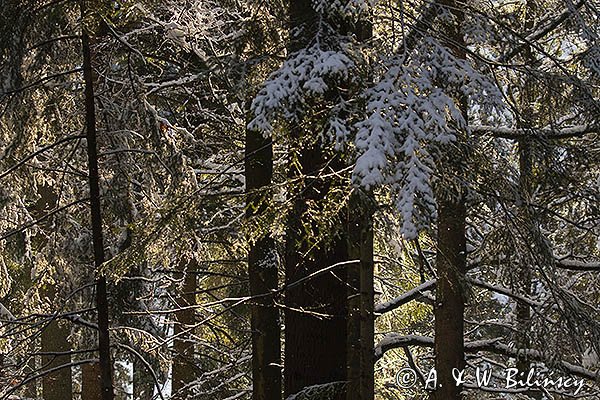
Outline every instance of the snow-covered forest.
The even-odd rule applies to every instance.
[[[0,400],[209,400],[600,399],[600,0],[0,0]]]

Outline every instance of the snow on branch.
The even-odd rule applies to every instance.
[[[295,121],[302,115],[303,107],[309,97],[321,95],[331,88],[327,81],[339,78],[347,79],[354,64],[350,57],[341,51],[322,49],[318,42],[291,55],[278,70],[273,73],[253,101],[251,107],[255,117],[248,125],[249,129],[257,130],[267,134],[272,133],[274,121],[278,118]]]
[[[397,333],[390,333],[385,335],[383,339],[379,342],[375,348],[375,359],[378,360],[388,351],[394,349],[409,346],[434,347],[434,338],[415,335],[401,335]]]
[[[500,342],[500,339],[492,339],[490,340],[484,340],[469,342],[465,343],[465,352],[472,353],[483,351],[514,357],[525,355],[528,359],[541,362],[545,362],[547,359],[543,352],[533,349],[518,349],[507,345]],[[596,381],[600,376],[600,371],[596,372],[592,371],[566,361],[561,361],[557,363],[567,372],[580,377]]]
[[[307,400],[319,398],[335,398],[341,394],[347,383],[344,381],[334,381],[336,382],[331,382],[304,387],[300,392],[291,395],[286,398],[286,400]]]
[[[593,133],[600,133],[600,126],[596,125],[579,125],[565,128],[555,128],[525,129],[488,126],[471,126],[470,128],[473,133],[478,134],[485,134],[500,138],[511,139],[518,139],[522,137],[528,136],[533,134],[542,137],[552,139],[562,139],[578,137]]]
[[[362,14],[375,5],[379,0],[312,0],[313,7],[317,12],[330,15],[335,14],[347,16],[357,16]]]
[[[437,280],[436,279],[432,279],[410,290],[395,298],[388,301],[376,304],[374,309],[375,313],[382,314],[396,309],[414,300],[416,300],[422,297],[432,297],[431,291],[435,288]],[[466,281],[474,285],[512,298],[523,302],[533,307],[539,307],[544,306],[542,302],[520,295],[509,289],[501,286],[491,284],[479,279],[467,277]],[[584,264],[588,266],[591,264]]]
[[[572,260],[562,259],[556,261],[556,267],[562,269],[574,271],[595,271],[600,272],[600,261],[590,262],[585,262],[577,260]]]
[[[467,97],[470,102],[480,104],[487,108],[501,108],[501,94],[494,84],[470,65],[466,60],[458,59],[447,49],[432,38],[426,38],[423,43],[415,48],[408,58],[396,56],[384,61],[382,77],[364,95],[366,102],[366,118],[356,124],[355,146],[358,154],[353,173],[353,182],[368,189],[386,184],[390,186],[395,198],[395,204],[402,217],[401,233],[408,239],[414,239],[420,230],[436,217],[436,206],[431,182],[435,163],[433,154],[454,142],[458,131],[468,132],[469,128],[455,99],[461,95]]]
[[[480,340],[465,343],[465,352],[469,353],[488,352],[513,357],[525,355],[528,359],[541,362],[545,362],[548,359],[543,352],[533,349],[518,349],[501,343],[501,338],[495,338],[493,339]],[[434,347],[435,343],[433,338],[429,337],[413,335],[401,335],[397,333],[389,333],[379,342],[375,348],[375,356],[376,360],[380,359],[387,351],[408,346]],[[600,371],[595,372],[574,364],[564,361],[559,361],[558,365],[567,372],[577,376],[595,381],[600,378]]]
[[[436,283],[436,279],[432,279],[418,286],[391,300],[381,303],[377,304],[374,309],[375,313],[379,313],[380,314],[391,311],[424,295],[424,293],[433,290]]]

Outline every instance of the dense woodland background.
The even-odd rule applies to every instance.
[[[600,85],[600,2],[593,0],[478,0],[474,1],[314,0],[116,0],[0,0],[0,398],[60,400],[161,399],[277,400],[324,399],[599,399],[600,353]],[[505,388],[501,372],[508,367],[585,380],[576,397],[572,388]],[[399,388],[396,374],[406,366],[417,370],[417,385]],[[495,371],[490,386],[478,388],[473,379],[476,367]],[[441,388],[425,392],[423,382],[435,366]],[[451,369],[464,367],[469,380],[460,388],[453,384]]]

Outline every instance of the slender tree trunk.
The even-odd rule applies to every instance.
[[[519,166],[519,198],[520,203],[518,213],[524,227],[523,238],[527,247],[537,242],[538,233],[535,224],[535,220],[532,207],[528,204],[532,201],[533,191],[533,165],[532,138],[524,137],[518,141]],[[518,300],[516,305],[517,327],[517,344],[520,349],[526,349],[530,348],[531,320],[531,309],[529,304]],[[534,89],[530,78],[527,78],[522,89],[521,104],[523,110],[520,117],[526,119],[520,122],[521,127],[530,127],[535,123],[534,118],[535,111],[533,105],[535,98]],[[517,292],[526,297],[531,297],[532,275],[532,265],[525,260],[532,260],[531,257],[526,257],[518,265],[517,275],[518,283]],[[533,1],[527,0],[526,5],[524,25],[525,31],[530,31],[534,25],[534,6]],[[527,357],[522,354],[517,359],[517,367],[526,377],[530,367],[530,363]],[[531,49],[527,46],[524,52],[525,62],[532,62]],[[522,255],[527,256],[527,252]]]
[[[95,269],[97,274],[105,260],[103,241],[102,223],[97,150],[96,123],[94,91],[94,83],[90,37],[86,27],[87,17],[84,0],[81,4],[82,24],[83,29],[82,34],[83,69],[85,87],[85,113],[88,162],[88,167],[91,213],[91,221]],[[113,400],[114,396],[109,332],[109,311],[106,278],[101,274],[97,277],[96,288],[96,306],[98,317],[99,359],[101,395],[101,400]]]
[[[173,344],[174,350],[172,368],[172,390],[174,399],[185,399],[189,398],[189,385],[193,382],[196,377],[196,367],[194,359],[195,352],[194,350],[193,327],[195,323],[195,314],[196,296],[195,292],[197,288],[196,281],[196,275],[192,271],[196,265],[194,261],[189,261],[179,266],[181,271],[176,278],[183,279],[182,292],[177,301],[177,306],[183,309],[176,312],[176,322],[174,328],[175,339]]]
[[[348,317],[347,326],[348,341],[347,346],[347,400],[374,400],[374,286],[373,275],[374,271],[373,250],[373,216],[375,200],[372,192],[365,192],[361,189],[353,188],[350,198],[348,209],[348,254],[350,260],[360,260],[360,264],[348,264],[347,271],[348,297],[347,302]],[[362,42],[369,40],[372,36],[372,23],[369,13],[364,13],[360,22],[351,28],[358,39]],[[365,81],[370,82],[373,77],[369,76]]]
[[[362,231],[363,235],[360,258],[361,262],[360,278],[361,310],[361,359],[360,386],[361,400],[370,400],[374,399],[374,313],[374,271],[373,248],[373,234],[372,213],[368,212],[366,221]]]
[[[253,394],[253,400],[274,400],[281,399],[282,394],[280,329],[279,312],[272,296],[267,295],[278,288],[278,264],[274,239],[268,235],[254,241],[250,238],[248,258],[248,273],[250,281],[250,295],[255,296],[260,296],[253,301],[251,308],[252,349]],[[245,161],[245,171],[247,198],[247,207],[246,216],[249,220],[260,217],[266,211],[272,197],[272,192],[270,188],[273,172],[273,158],[272,143],[270,138],[265,138],[259,131],[246,130]]]
[[[531,208],[527,204],[531,199],[531,176],[532,172],[531,143],[529,138],[523,138],[518,142],[519,154],[519,168],[520,176],[519,180],[521,203],[518,212],[524,223],[524,237],[525,245],[535,243],[536,239],[530,237],[530,234],[535,234],[532,230],[532,223]],[[527,349],[531,346],[529,338],[531,331],[531,310],[530,305],[522,301],[516,301],[516,307],[517,329],[517,344],[519,349]],[[532,266],[527,261],[532,259],[525,254],[525,258],[520,261],[517,267],[517,292],[526,297],[531,297],[532,271]],[[517,367],[526,377],[530,367],[529,360],[523,352],[517,359]]]
[[[447,179],[441,183],[436,192],[438,207],[437,247],[436,261],[438,278],[436,289],[436,300],[434,308],[435,322],[435,365],[438,376],[438,388],[431,394],[434,400],[454,400],[461,399],[462,386],[457,386],[453,376],[453,369],[461,370],[465,368],[464,338],[464,310],[465,306],[464,287],[466,268],[466,207],[464,191],[461,187],[466,155],[464,151],[464,135],[459,133],[456,145],[448,148],[440,166]],[[461,30],[464,17],[461,5],[452,0],[441,2],[454,17],[453,22],[447,25],[448,46],[457,58],[466,59],[465,46]],[[457,94],[458,100],[465,119],[467,106],[466,99]]]
[[[531,183],[532,167],[531,140],[528,138],[519,139],[518,145],[519,161],[519,180],[520,204],[518,208],[518,213],[523,223],[523,235],[524,245],[529,246],[537,240],[530,235],[535,235],[531,213],[532,211],[528,203],[531,199]],[[516,301],[516,307],[517,329],[517,336],[516,340],[518,348],[523,349],[527,349],[531,346],[529,338],[531,330],[531,310],[530,305],[522,301]],[[528,261],[532,259],[525,253],[517,266],[517,292],[527,298],[531,296],[532,266]],[[526,376],[530,366],[529,361],[525,354],[520,354],[517,358],[517,369]]]
[[[348,297],[348,314],[347,377],[348,383],[347,400],[372,400],[374,396],[374,355],[373,351],[374,337],[374,326],[373,249],[372,194],[355,189],[351,196],[348,211],[349,220],[348,227],[348,250],[350,259],[359,259],[360,263],[349,265],[347,269]]]

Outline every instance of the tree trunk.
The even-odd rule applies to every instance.
[[[373,275],[374,271],[373,250],[373,216],[375,200],[372,192],[365,192],[361,189],[353,188],[350,198],[348,209],[348,254],[350,260],[360,260],[360,263],[347,265],[347,274],[348,295],[347,304],[348,315],[347,328],[348,341],[347,346],[347,400],[374,400],[374,284]],[[367,18],[369,14],[365,12],[360,22],[354,26],[348,25],[360,42],[368,41],[372,36],[372,21]],[[368,76],[366,81],[371,83],[372,77]]]
[[[530,205],[533,194],[533,164],[532,139],[528,137],[523,137],[518,142],[519,168],[519,202],[518,213],[524,227],[523,237],[524,245],[530,248],[531,244],[535,244],[539,233],[535,226],[534,211]],[[530,348],[531,320],[531,309],[529,304],[518,300],[516,306],[517,328],[517,345],[521,350]],[[523,121],[519,121],[519,127],[523,128],[534,126],[534,110],[533,105],[535,98],[534,89],[530,78],[526,78],[521,99]],[[532,266],[527,260],[531,260],[530,256],[520,261],[517,267],[517,293],[529,298],[531,294],[532,278]],[[524,25],[525,31],[530,31],[534,25],[534,3],[530,0],[526,4]],[[527,357],[520,354],[517,360],[517,369],[526,377],[530,367],[530,363]],[[524,51],[525,62],[532,63],[531,49],[528,45]]]
[[[348,211],[348,237],[349,241],[348,248],[350,260],[359,259],[360,263],[348,265],[347,270],[348,298],[348,317],[347,326],[348,332],[347,359],[347,378],[348,382],[347,395],[347,400],[372,400],[374,396],[374,355],[373,351],[374,339],[374,313],[373,251],[372,194],[355,189],[351,195]]]
[[[533,224],[530,207],[526,204],[531,200],[531,176],[532,172],[531,147],[531,143],[529,138],[523,138],[518,142],[519,160],[519,171],[520,175],[519,180],[521,203],[518,212],[523,222],[524,230],[524,245],[528,246],[536,242],[535,238],[530,237],[530,234],[535,234],[532,229]],[[517,329],[517,345],[519,349],[527,349],[531,346],[529,338],[531,329],[531,310],[529,304],[522,301],[516,301],[516,307]],[[525,256],[525,259],[521,259],[517,267],[517,293],[528,298],[531,296],[532,267],[527,261],[531,259]],[[531,364],[523,353],[517,359],[517,368],[526,376]]]
[[[91,214],[91,222],[95,270],[98,274],[105,259],[103,244],[102,222],[99,181],[94,90],[94,83],[90,37],[86,27],[87,17],[84,1],[81,2],[82,28],[83,71],[85,86],[85,114],[90,198]],[[109,313],[106,278],[99,274],[96,284],[96,304],[98,323],[100,382],[102,400],[113,400],[114,396],[109,332]]]
[[[284,392],[286,397],[299,392],[308,386],[337,383],[320,387],[329,393],[326,399],[346,399],[347,361],[347,300],[346,267],[340,267],[305,281],[285,291],[285,349]],[[338,263],[348,261],[348,241],[346,228],[336,229],[320,227],[317,220],[321,214],[322,205],[333,200],[328,198],[334,185],[339,185],[339,190],[347,190],[346,182],[336,182],[331,170],[340,171],[345,166],[338,155],[324,149],[310,128],[297,124],[290,128],[290,143],[289,178],[299,186],[290,195],[293,206],[288,215],[285,250],[285,282],[289,285],[311,274]],[[305,48],[318,25],[318,17],[309,0],[289,2],[290,18],[292,36],[289,51],[293,52]],[[346,220],[345,212],[337,217],[342,221]],[[322,170],[327,177],[319,177]]]
[[[70,328],[68,324],[60,323],[56,319],[48,324],[42,332],[41,336],[42,350],[42,363],[43,371],[71,363],[71,355],[70,357],[71,345],[67,339],[70,333]],[[72,378],[71,367],[69,366],[52,373],[44,376],[42,382],[42,390],[44,400],[68,400],[72,399]],[[45,294],[51,299],[55,296],[48,296],[51,293],[47,293]],[[47,353],[58,353],[53,355]]]
[[[174,350],[172,368],[172,387],[173,399],[185,399],[189,398],[189,385],[196,379],[196,365],[194,359],[195,352],[194,350],[193,327],[195,323],[195,314],[196,296],[195,292],[197,288],[196,281],[196,276],[193,270],[196,264],[193,260],[186,264],[180,265],[181,272],[177,274],[176,278],[183,279],[183,284],[181,288],[181,294],[177,301],[177,307],[183,308],[176,312],[176,322],[174,328],[175,339],[173,344]]]
[[[268,294],[277,289],[278,285],[278,265],[274,239],[268,235],[254,241],[250,238],[248,258],[248,272],[250,283],[250,296],[261,296],[252,301],[251,312],[252,348],[253,400],[272,400],[281,399],[282,393],[280,328],[279,323],[279,312],[273,297]],[[245,171],[247,198],[247,206],[246,217],[250,220],[254,217],[259,217],[268,209],[272,194],[270,187],[273,173],[273,162],[272,143],[270,138],[266,138],[258,131],[246,130],[245,161]]]
[[[55,319],[50,321],[43,329],[41,333],[41,371],[45,371],[71,363],[71,346],[67,339],[70,334],[70,325]],[[42,379],[42,393],[44,400],[72,400],[72,377],[71,366],[59,369],[55,372],[44,375]],[[55,209],[58,203],[58,197],[51,186],[39,185],[37,191],[39,197],[30,210],[36,220],[45,217],[49,211]],[[40,292],[42,299],[50,308],[50,314],[58,310],[62,302],[57,293],[57,289],[52,279],[58,282],[61,278],[56,271],[50,270],[48,274],[50,281],[44,283]],[[33,238],[34,247],[41,250],[49,245],[45,235],[39,234]],[[40,229],[52,230],[53,221],[41,221],[38,225]],[[53,263],[48,260],[50,265]]]
[[[457,202],[447,199],[438,199],[438,221],[437,252],[436,259],[438,279],[436,287],[435,318],[435,363],[438,380],[438,388],[433,394],[433,398],[437,400],[449,400],[460,399],[461,387],[457,387],[453,378],[452,371],[456,368],[461,370],[465,367],[464,350],[464,297],[463,293],[464,277],[466,269],[466,258],[465,221],[466,211],[464,201],[460,193],[453,193],[460,197]]]
[[[340,268],[309,280],[286,291],[285,307],[285,366],[284,375],[286,396],[296,393],[311,385],[346,381],[346,299],[345,268]],[[305,183],[295,196],[293,208],[288,217],[285,265],[286,284],[290,284],[313,273],[348,259],[348,253],[345,235],[340,233],[332,238],[330,243],[320,242],[314,246],[315,237],[309,237],[302,224],[311,222],[307,213],[308,204],[322,205],[331,184],[330,178],[305,178]],[[318,142],[300,150],[299,158],[300,172],[290,168],[296,176],[315,177],[328,162],[335,168],[336,163],[324,154]],[[335,399],[345,399],[345,390],[336,390]],[[317,228],[315,235],[323,235]]]
[[[83,400],[97,400],[102,399],[102,395],[101,388],[99,384],[101,377],[100,365],[98,362],[85,364],[81,365],[82,380],[82,384],[81,389],[82,393],[81,398]]]
[[[436,192],[438,208],[437,247],[436,262],[438,279],[436,287],[436,300],[434,308],[435,322],[435,363],[438,387],[432,394],[434,400],[454,400],[461,399],[462,386],[457,386],[453,376],[453,369],[463,370],[465,366],[464,341],[464,311],[465,305],[464,288],[466,268],[466,212],[465,195],[462,186],[466,154],[464,152],[464,134],[458,133],[456,145],[449,146],[438,168],[446,175]],[[453,22],[446,26],[448,45],[455,57],[462,59],[466,58],[464,39],[461,32],[461,25],[465,19],[461,5],[452,0],[441,2],[454,17]],[[467,102],[463,95],[456,94],[459,106],[466,120]]]

